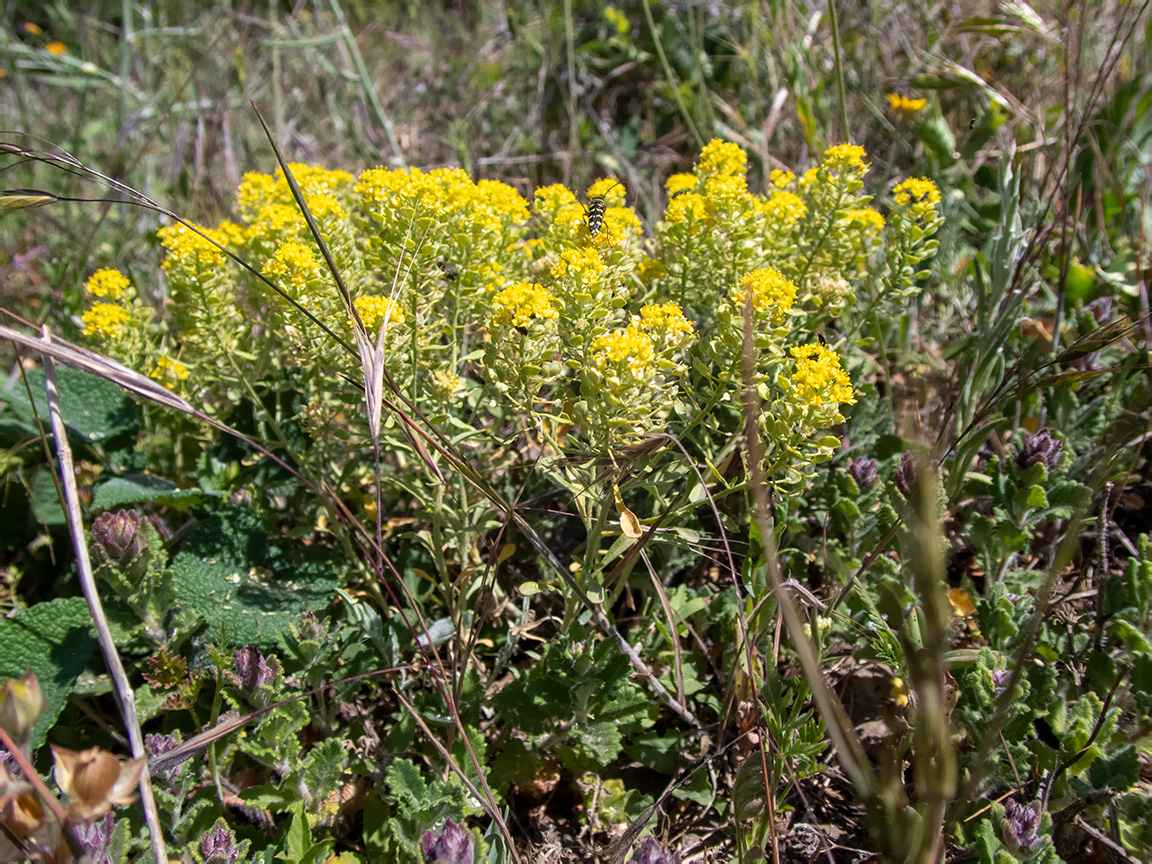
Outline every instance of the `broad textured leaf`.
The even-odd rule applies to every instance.
[[[33,749],[42,746],[49,730],[61,712],[77,678],[96,649],[98,643],[90,634],[91,616],[84,598],[68,598],[48,601],[20,611],[10,618],[0,619],[0,677],[22,677],[30,667],[35,671],[44,699],[44,709],[33,733],[31,743]]]
[[[211,495],[219,497],[219,493],[210,493],[197,489],[182,489],[167,479],[153,475],[137,474],[121,477],[116,477],[96,486],[91,509],[110,510],[132,504],[148,502],[166,506],[176,506],[182,508],[201,503]]]
[[[56,371],[61,413],[69,431],[87,442],[100,443],[133,427],[136,423],[136,406],[119,386],[101,378],[64,366],[57,366]],[[31,404],[22,385],[6,393],[3,398],[10,404],[14,415],[34,430],[35,422]],[[27,375],[35,406],[35,412],[42,418],[46,429],[48,424],[48,417],[43,370],[31,370]]]

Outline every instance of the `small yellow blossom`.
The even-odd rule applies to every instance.
[[[596,180],[589,188],[587,193],[590,199],[600,197],[604,198],[606,203],[611,204],[623,203],[626,199],[626,187],[618,180],[611,177]]]
[[[627,365],[633,376],[641,378],[650,368],[655,356],[655,351],[652,339],[635,326],[630,325],[626,328],[609,333],[599,337],[593,342],[593,363],[600,369],[605,368],[608,362]]]
[[[81,320],[84,325],[83,334],[87,337],[109,338],[119,335],[123,326],[130,318],[128,312],[119,305],[105,303],[97,303],[81,316]]]
[[[772,185],[779,189],[783,189],[796,179],[796,175],[792,171],[777,169],[773,169],[770,173],[769,177]]]
[[[692,192],[686,192],[676,196],[670,201],[667,209],[665,218],[670,223],[697,223],[706,219],[708,215],[706,199],[698,193]]]
[[[674,196],[682,192],[694,190],[698,181],[696,176],[691,173],[678,173],[670,176],[666,181],[665,186],[670,196]]]
[[[225,220],[219,224],[216,230],[224,239],[224,245],[233,250],[237,250],[243,247],[247,241],[248,237],[248,232],[245,227],[231,221]]]
[[[277,248],[272,258],[266,261],[262,268],[263,275],[285,281],[295,289],[302,290],[311,282],[319,278],[321,274],[320,262],[310,247],[296,241],[288,241]]]
[[[737,145],[717,138],[713,140],[702,149],[697,171],[698,176],[703,178],[719,176],[743,177],[746,172],[746,163],[747,157],[745,151]]]
[[[672,302],[660,304],[646,304],[640,311],[640,325],[645,331],[652,330],[672,335],[681,334],[690,334],[694,331],[692,323],[686,319],[679,304]]]
[[[891,696],[898,708],[906,708],[909,703],[909,692],[906,684],[901,678],[895,677],[891,679],[890,697]]]
[[[405,319],[405,314],[403,308],[390,298],[372,295],[367,295],[356,298],[353,304],[365,327],[370,332],[375,332],[378,326],[385,323],[390,328],[402,323]]]
[[[787,314],[792,308],[797,292],[797,286],[776,269],[770,267],[753,271],[744,276],[740,285],[730,293],[730,299],[741,314],[749,295],[755,311],[770,310],[769,320],[775,327],[783,324]]]
[[[65,44],[59,41],[48,42],[44,49],[56,56],[64,55],[67,51],[67,48]]]
[[[594,284],[606,268],[605,264],[597,250],[590,248],[582,249],[565,249],[552,269],[552,276],[558,280],[570,275],[586,286]]]
[[[605,17],[613,27],[618,35],[622,36],[626,35],[630,32],[631,26],[626,16],[618,9],[614,6],[609,6],[604,9]]]
[[[757,199],[757,211],[772,220],[787,225],[792,225],[803,219],[807,212],[807,207],[803,199],[793,193],[785,191],[776,191],[769,200]]]
[[[877,211],[871,208],[862,208],[846,210],[844,218],[849,222],[864,229],[867,233],[876,234],[883,230],[885,223],[883,216]]]
[[[819,167],[811,167],[801,177],[798,182],[798,185],[803,189],[809,188],[819,177]]]
[[[934,182],[925,178],[913,178],[903,182],[894,188],[893,192],[896,203],[903,208],[912,203],[926,202],[930,204],[940,203],[940,191]]]
[[[165,356],[158,357],[156,367],[149,373],[149,377],[160,382],[165,387],[170,390],[174,390],[179,382],[186,380],[189,376],[189,371],[184,365]]]
[[[43,32],[40,26],[32,22],[25,22],[22,26],[25,32],[31,35],[41,35]]]
[[[433,399],[443,402],[451,400],[460,385],[461,378],[452,372],[444,371],[437,371],[432,374],[429,389],[429,394]]]
[[[498,326],[526,327],[534,319],[557,319],[559,314],[553,303],[553,298],[543,286],[536,283],[518,282],[495,295],[493,299],[493,323]]]
[[[891,93],[886,96],[892,110],[899,111],[906,116],[912,115],[923,109],[927,104],[927,99],[911,99],[900,95],[896,93]]]
[[[809,408],[834,407],[840,404],[855,404],[851,382],[841,365],[839,355],[827,346],[817,343],[794,347],[789,351],[796,360],[796,368],[792,376],[795,395],[802,405]]]
[[[708,178],[704,184],[704,193],[708,199],[721,203],[729,203],[747,195],[747,182],[744,175],[720,175]]]
[[[105,268],[97,271],[92,275],[86,284],[86,290],[91,296],[115,300],[121,299],[125,290],[130,287],[130,281],[116,269]]]
[[[339,221],[346,218],[346,212],[338,200],[330,195],[317,193],[305,196],[305,201],[314,218],[323,219],[330,216],[335,220]]]
[[[863,173],[870,167],[865,161],[867,154],[864,148],[858,145],[842,144],[828,148],[824,154],[824,163],[828,168],[841,172],[853,170]]]
[[[213,268],[223,266],[226,260],[224,255],[212,241],[223,243],[226,238],[209,229],[201,228],[195,231],[181,223],[161,228],[157,233],[168,253],[162,265],[165,270],[196,270],[202,268]]]
[[[498,216],[504,217],[514,225],[526,221],[529,217],[528,203],[516,189],[500,181],[486,180],[480,180],[476,185],[476,199],[479,205],[488,211]]]

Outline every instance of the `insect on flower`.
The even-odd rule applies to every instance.
[[[590,236],[596,237],[602,227],[605,210],[605,194],[620,183],[617,181],[604,190],[603,194],[591,198],[588,205],[585,209],[588,229]]]

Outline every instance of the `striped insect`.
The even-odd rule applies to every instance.
[[[605,194],[616,186],[620,185],[618,180],[606,188],[602,194],[590,198],[588,206],[585,209],[588,230],[591,237],[596,237],[602,227],[605,211]]]

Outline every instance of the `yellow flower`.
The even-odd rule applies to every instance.
[[[49,43],[45,46],[45,50],[54,55],[59,56],[65,54],[67,51],[65,44],[59,41],[54,41]]]
[[[634,377],[642,377],[650,368],[655,356],[653,341],[635,326],[630,325],[623,330],[617,330],[597,338],[593,343],[593,363],[602,370],[609,362],[627,365]]]
[[[165,387],[170,390],[174,390],[178,382],[186,380],[189,376],[189,371],[184,365],[165,356],[158,357],[156,367],[149,373],[149,377],[160,382]]]
[[[119,335],[124,324],[128,321],[130,316],[127,311],[118,305],[105,303],[98,303],[82,315],[81,320],[84,325],[83,334],[87,337],[109,338]]]
[[[884,228],[885,222],[883,216],[873,208],[863,208],[845,210],[845,220],[856,225],[871,234],[877,234]]]
[[[834,407],[840,404],[856,404],[848,375],[841,366],[839,355],[833,350],[818,343],[794,347],[789,351],[796,360],[796,367],[792,377],[795,395],[801,405],[808,408]]]
[[[666,181],[665,185],[670,196],[674,196],[682,192],[689,191],[695,189],[697,185],[697,178],[694,174],[688,173],[678,173],[670,176]]]
[[[105,268],[97,271],[92,275],[86,284],[86,289],[89,294],[95,297],[117,300],[121,299],[125,290],[130,287],[130,281],[116,269]]]
[[[679,338],[693,334],[693,325],[684,315],[680,306],[673,302],[659,304],[648,304],[640,309],[640,328],[645,331],[654,333],[658,336],[665,338],[674,345],[684,341]]]
[[[793,193],[785,191],[776,191],[769,200],[757,199],[757,210],[770,219],[788,225],[792,225],[803,219],[807,211],[806,203],[798,196]]]
[[[744,175],[720,175],[708,178],[705,182],[704,187],[705,194],[709,199],[721,203],[726,203],[747,195],[747,182]]]
[[[168,251],[162,266],[166,270],[178,269],[191,270],[224,266],[226,258],[212,241],[213,239],[222,244],[227,239],[211,229],[199,228],[200,233],[179,223],[161,228],[157,233],[162,242],[162,246]]]
[[[554,305],[552,295],[541,285],[536,283],[518,282],[495,295],[493,299],[493,323],[498,326],[526,327],[534,319],[557,319],[559,314]]]
[[[347,214],[343,207],[336,198],[326,194],[319,193],[304,196],[309,210],[315,219],[322,219],[331,215],[337,221],[345,219]]]
[[[611,23],[617,34],[623,36],[629,33],[631,26],[626,16],[613,6],[609,6],[604,9],[605,18]]]
[[[699,177],[734,176],[744,177],[746,170],[746,163],[747,157],[745,151],[737,145],[717,138],[705,146],[701,152],[697,173]]]
[[[927,99],[911,99],[900,95],[896,93],[891,93],[886,96],[892,110],[899,111],[906,116],[912,115],[923,109],[927,104]]]
[[[589,188],[587,193],[590,198],[603,197],[607,203],[612,204],[621,203],[626,200],[626,189],[623,183],[611,177],[596,180]]]
[[[799,186],[803,189],[807,189],[809,187],[818,179],[819,173],[819,167],[811,167],[801,177],[798,182]]]
[[[288,241],[277,248],[272,258],[265,262],[262,269],[264,275],[274,279],[282,279],[298,291],[304,289],[308,284],[321,276],[320,262],[311,248],[297,241]]]
[[[403,308],[389,297],[374,296],[362,296],[355,299],[353,304],[365,327],[370,332],[374,332],[378,326],[386,322],[389,329],[404,322],[405,316]]]
[[[528,203],[516,189],[500,181],[482,180],[476,184],[476,200],[478,205],[496,215],[505,217],[511,222],[517,224],[526,221],[529,217]]]
[[[783,189],[796,179],[796,175],[790,171],[778,169],[773,169],[769,174],[771,184],[779,189]]]
[[[40,26],[32,22],[25,22],[22,26],[25,32],[31,35],[41,35],[43,32]]]
[[[893,191],[896,203],[902,207],[907,207],[911,203],[926,202],[930,204],[940,203],[940,196],[939,189],[933,181],[925,178],[912,178],[896,186]]]
[[[901,678],[895,677],[891,679],[890,697],[891,696],[898,708],[905,708],[909,703],[909,692],[906,684]]]
[[[744,276],[740,285],[730,293],[730,299],[737,308],[738,313],[741,313],[749,295],[754,308],[758,311],[770,310],[769,319],[774,326],[780,326],[793,305],[797,292],[797,286],[774,268],[769,267],[753,271]]]
[[[708,214],[706,199],[698,193],[692,192],[686,192],[676,196],[670,201],[665,216],[667,221],[674,224],[683,222],[692,223],[700,222],[706,219]]]
[[[558,280],[567,276],[573,277],[585,286],[593,284],[599,277],[606,267],[598,251],[591,248],[582,249],[565,249],[552,269],[552,276]]]
[[[841,172],[852,170],[863,172],[867,171],[870,166],[865,161],[867,154],[862,146],[849,144],[841,144],[828,148],[824,154],[824,163],[828,168]]]

